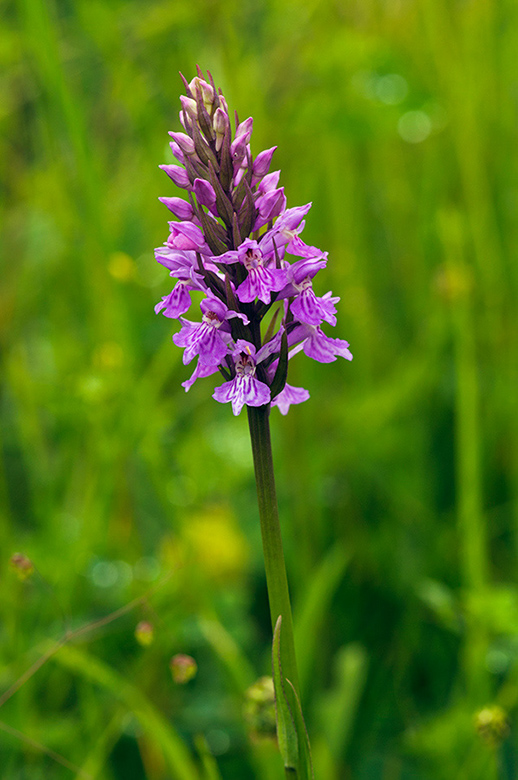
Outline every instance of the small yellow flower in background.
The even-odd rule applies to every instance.
[[[249,554],[248,544],[237,524],[235,517],[229,507],[220,505],[207,508],[203,513],[197,514],[188,518],[184,533],[189,546],[196,559],[207,575],[218,580],[225,580],[232,579],[246,570]]]
[[[510,728],[507,713],[500,705],[491,705],[477,712],[475,716],[475,726],[479,735],[484,742],[491,747],[496,747],[510,734]]]
[[[173,679],[176,684],[185,684],[195,677],[197,672],[197,665],[195,660],[191,656],[183,654],[177,654],[171,658],[170,667]]]
[[[154,637],[154,628],[152,624],[148,621],[143,620],[138,623],[135,629],[135,637],[138,643],[143,646],[148,646],[152,644]]]
[[[96,348],[93,359],[94,365],[99,368],[104,368],[109,369],[118,368],[124,363],[124,352],[120,344],[114,341],[108,341],[101,344]]]
[[[449,303],[454,303],[467,297],[473,288],[473,278],[470,269],[466,266],[456,265],[458,266],[441,265],[437,272],[434,281],[435,290],[439,296]]]
[[[13,571],[15,571],[21,581],[27,580],[34,572],[34,565],[28,557],[22,553],[14,553],[10,559],[10,565]]]
[[[111,254],[108,263],[108,270],[111,276],[118,281],[125,282],[132,280],[136,277],[136,266],[132,258],[128,254],[118,251]]]

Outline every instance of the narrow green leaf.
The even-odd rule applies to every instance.
[[[272,661],[276,712],[277,734],[280,752],[286,769],[296,771],[298,764],[298,739],[294,721],[286,694],[282,672],[280,650],[282,616],[279,616],[274,631],[272,651]]]
[[[295,712],[295,721],[299,742],[302,747],[301,751],[302,755],[299,764],[300,780],[305,780],[311,778],[311,780],[315,780],[311,748],[309,735],[304,718],[299,697],[295,688],[289,679],[285,678],[288,685],[289,685],[296,703]]]

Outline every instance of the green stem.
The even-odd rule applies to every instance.
[[[282,614],[281,655],[282,674],[289,679],[300,697],[291,608],[283,550],[276,495],[269,421],[269,405],[260,407],[247,407],[258,499],[259,510],[272,629],[275,627],[278,617]]]

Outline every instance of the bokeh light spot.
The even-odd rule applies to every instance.
[[[406,79],[398,74],[387,74],[377,79],[375,90],[377,98],[382,102],[388,105],[398,105],[404,100],[408,93],[408,85]]]
[[[402,139],[408,143],[419,143],[427,139],[432,130],[432,123],[430,117],[424,111],[409,111],[401,116],[398,123],[398,132]]]

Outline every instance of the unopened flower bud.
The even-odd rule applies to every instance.
[[[226,115],[229,116],[228,104],[225,98],[222,94],[219,94],[219,102]]]
[[[170,131],[169,134],[178,145],[183,152],[190,155],[194,153],[195,149],[194,141],[187,135],[183,133]]]
[[[183,152],[179,146],[176,142],[172,141],[169,145],[173,155],[176,159],[181,165],[185,165],[185,156]]]
[[[154,629],[152,624],[148,621],[145,620],[138,623],[135,629],[135,636],[136,640],[140,645],[145,646],[149,646],[153,642],[154,636]]]
[[[197,91],[197,87],[200,89],[203,103],[209,114],[214,100],[214,91],[211,85],[204,80],[197,76],[189,82],[189,87],[193,95],[196,96]]]
[[[183,222],[169,222],[170,234],[167,240],[167,245],[172,248],[183,250],[187,250],[204,251],[207,246],[202,231],[195,225],[191,222],[185,221]]]
[[[183,108],[187,115],[193,119],[197,119],[197,105],[195,100],[191,98],[185,96],[181,96],[180,99]]]
[[[185,684],[195,677],[197,672],[197,665],[195,660],[191,656],[183,654],[177,654],[171,658],[170,667],[174,682],[178,684]]]
[[[253,165],[253,174],[258,180],[267,174],[269,170],[273,154],[277,148],[276,146],[271,148],[260,153],[255,159]]]
[[[216,136],[216,150],[219,151],[222,145],[224,135],[230,123],[229,122],[228,114],[219,106],[214,113],[213,122],[213,126]]]
[[[232,142],[231,147],[231,154],[234,166],[234,171],[237,173],[238,168],[240,167],[244,160],[246,155],[246,151],[248,144],[246,136],[242,136],[237,138]]]
[[[252,134],[253,124],[253,117],[249,117],[241,123],[238,126],[236,130],[235,139],[242,138],[246,138],[246,143],[249,142]]]
[[[30,577],[34,572],[34,565],[28,557],[22,553],[14,553],[10,559],[10,565],[13,571],[15,571],[20,580],[24,581]]]
[[[190,203],[178,197],[160,197],[159,200],[177,217],[181,220],[192,220],[193,216],[193,209]]]
[[[493,705],[483,709],[476,713],[475,718],[475,727],[482,740],[491,747],[496,747],[510,734],[510,728],[506,711],[500,705]]]
[[[284,193],[284,188],[273,190],[260,197],[256,200],[255,205],[259,213],[253,228],[255,231],[280,214],[285,209],[286,199]]]
[[[191,189],[191,184],[188,176],[185,170],[179,166],[171,165],[161,165],[158,167],[165,171],[172,180],[176,185],[182,188]]]
[[[193,190],[198,202],[199,203],[208,207],[209,208],[213,206],[216,201],[216,194],[211,184],[204,179],[196,178],[193,184]]]
[[[280,171],[274,171],[274,172],[266,174],[258,184],[257,192],[260,194],[265,194],[265,193],[277,188],[280,176]]]

